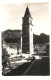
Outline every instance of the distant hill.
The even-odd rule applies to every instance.
[[[17,38],[21,37],[22,33],[22,31],[20,30],[9,30],[11,29],[7,30],[3,32],[2,31],[2,36],[4,39],[9,38]]]
[[[10,40],[11,42],[14,41],[16,42],[21,38],[22,34],[22,30],[7,30],[3,32],[2,33],[2,37],[5,41],[9,40],[8,41]],[[49,42],[49,35],[47,35],[43,33],[42,33],[39,35],[33,34],[33,44],[41,44],[47,42]]]
[[[33,43],[36,44],[42,44],[48,42],[49,42],[49,35],[47,35],[43,33],[39,34],[41,35],[37,35],[33,34]]]
[[[9,42],[14,43],[14,42],[17,43],[19,39],[20,39],[22,35],[22,31],[20,30],[7,30],[3,32],[2,33],[2,37],[4,40],[5,41],[9,43]]]

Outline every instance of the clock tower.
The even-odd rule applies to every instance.
[[[33,25],[32,24],[32,19],[34,18],[32,18],[28,7],[27,7],[23,18],[22,19],[22,53],[27,54],[25,53],[30,54],[34,53],[33,52],[33,34],[32,29]]]

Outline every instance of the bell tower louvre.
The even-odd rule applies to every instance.
[[[32,26],[32,19],[34,18],[32,18],[28,7],[27,7],[23,18],[22,19],[22,53],[26,53],[24,54],[28,53],[26,54],[32,54],[33,52],[33,35],[32,28],[33,24]]]

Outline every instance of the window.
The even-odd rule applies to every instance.
[[[32,27],[31,30],[32,32]]]

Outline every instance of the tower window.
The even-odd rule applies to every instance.
[[[32,32],[32,27],[31,30]]]
[[[30,19],[30,24],[32,24],[32,21]]]

